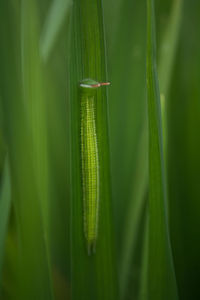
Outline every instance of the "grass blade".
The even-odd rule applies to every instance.
[[[41,35],[40,44],[40,49],[41,55],[44,61],[47,61],[56,43],[58,36],[58,34],[66,20],[72,3],[72,0],[53,0],[50,6],[44,25]]]
[[[125,230],[123,235],[124,239],[122,251],[122,255],[120,272],[121,278],[120,282],[122,291],[123,296],[125,292],[125,287],[128,283],[127,280],[129,272],[132,267],[131,262],[134,251],[133,250],[133,246],[137,243],[136,239],[138,227],[140,223],[139,221],[144,216],[138,210],[142,208],[142,202],[144,205],[144,195],[148,185],[148,178],[147,174],[148,172],[143,153],[146,148],[145,143],[144,137],[142,137],[143,143],[141,141],[140,149],[138,152],[139,159],[138,164],[140,164],[140,159],[143,166],[135,169],[144,171],[144,175],[140,177],[135,176],[133,187],[133,196],[131,201],[127,210],[128,214],[126,216]],[[161,45],[161,51],[159,65],[160,74],[161,94],[161,101],[162,123],[164,139],[164,150],[166,150],[166,105],[166,101],[165,96],[167,96],[170,84],[170,80],[172,72],[174,65],[174,60],[176,52],[178,41],[178,37],[180,28],[181,14],[181,9],[182,1],[177,0],[173,2],[172,10]],[[137,204],[137,196],[140,199]],[[142,196],[139,191],[142,191]],[[140,181],[137,183],[138,179]],[[135,172],[138,174],[138,171]]]
[[[1,180],[0,200],[0,279],[2,278],[1,277],[3,261],[5,246],[5,240],[7,231],[9,216],[11,204],[11,194],[10,175],[8,157],[9,156],[6,156],[4,166],[4,168]]]
[[[89,78],[103,82],[106,80],[106,73],[102,9],[101,0],[76,0],[73,7],[72,26],[70,61],[70,99],[71,153],[71,239],[72,247],[71,251],[72,271],[72,299],[106,299],[112,300],[118,298],[116,276],[114,245],[112,228],[111,205],[110,184],[107,123],[107,107],[106,88],[102,87],[98,89],[95,102],[97,135],[98,141],[99,165],[100,187],[99,230],[98,234],[95,254],[88,256],[83,228],[83,206],[81,178],[80,129],[80,101],[78,93],[78,85],[81,80]]]
[[[177,290],[171,251],[169,236],[166,201],[166,191],[164,174],[164,161],[163,156],[162,133],[160,103],[160,98],[157,75],[155,50],[156,46],[155,41],[154,12],[154,1],[150,0],[147,0],[147,69],[146,73],[147,79],[148,119],[149,117],[149,190],[149,240],[148,263],[148,298],[154,300],[159,299],[178,299]]]
[[[159,76],[160,92],[162,96],[166,99],[168,96],[169,89],[170,85],[170,81],[172,77],[172,73],[174,65],[174,61],[175,59],[179,36],[181,21],[182,4],[183,0],[174,0],[173,3],[170,17],[167,25],[166,30],[163,36],[163,40],[162,40],[160,49],[159,62],[158,66],[159,66],[158,72]]]
[[[32,149],[34,163],[34,167],[36,175],[36,183],[38,187],[39,197],[41,203],[41,207],[45,223],[45,230],[47,230],[48,224],[48,213],[49,209],[48,204],[48,151],[47,147],[48,143],[47,128],[47,114],[46,99],[44,89],[43,71],[39,53],[39,19],[36,4],[32,0],[28,2],[26,1],[22,1],[21,12],[21,34],[22,38],[21,42],[22,56],[22,75],[24,107],[26,115],[28,132],[30,129],[30,139],[33,144]]]
[[[120,280],[121,298],[124,299],[125,297],[126,289],[129,282],[128,281],[130,271],[131,271],[133,255],[136,251],[138,240],[138,235],[140,235],[140,228],[142,219],[144,216],[144,210],[146,206],[146,198],[145,196],[147,192],[148,182],[148,178],[147,145],[147,125],[145,123],[138,149],[138,160],[135,172],[134,180],[132,189],[133,193],[127,209],[126,220],[124,225],[124,229],[122,247],[120,271]]]
[[[44,287],[37,292],[40,293],[37,297],[45,297],[49,299],[53,299],[50,269],[49,244],[49,238],[48,234],[49,226],[49,193],[48,195],[49,187],[48,152],[47,149],[47,123],[45,95],[43,89],[43,84],[42,71],[39,53],[39,18],[35,1],[22,1],[21,7],[22,49],[22,77],[23,85],[24,107],[27,129],[30,134],[30,143],[32,146],[32,150],[31,157],[34,164],[33,169],[33,177],[36,183],[38,206],[35,213],[39,214],[41,221],[40,225],[41,231],[41,244],[37,247],[41,247],[43,260],[43,273],[40,279],[44,280]],[[25,293],[23,289],[21,293]]]
[[[147,150],[146,144],[147,140],[146,108],[145,87],[145,61],[146,39],[146,6],[144,1],[137,1],[126,0],[115,2],[114,13],[110,8],[112,1],[106,2],[106,28],[108,28],[108,50],[109,58],[108,69],[112,85],[109,91],[109,121],[111,130],[112,176],[116,231],[118,260],[119,269],[120,295],[123,298],[131,294],[136,298],[138,293],[140,266],[141,263],[140,256],[141,231],[143,227],[143,213],[146,200],[144,196],[147,190],[148,175]],[[110,22],[109,16],[112,12],[112,22]]]
[[[174,0],[172,5],[171,12],[167,26],[161,43],[160,50],[158,69],[159,81],[160,86],[161,108],[162,119],[163,137],[164,153],[165,163],[167,167],[167,134],[168,136],[167,129],[167,125],[168,97],[172,75],[173,70],[174,68],[175,60],[177,49],[179,39],[179,35],[181,22],[182,5],[183,1],[181,0]]]
[[[140,280],[138,296],[138,300],[144,300],[149,299],[148,296],[148,275],[147,277],[148,269],[148,254],[149,246],[148,248],[149,235],[149,231],[147,211],[146,212],[145,216],[144,233],[143,237],[142,254],[142,259],[140,276]]]
[[[1,62],[3,76],[1,78],[1,90],[3,102],[3,109],[5,128],[5,138],[9,153],[12,181],[12,196],[17,226],[17,240],[13,240],[17,263],[17,282],[11,282],[15,299],[52,299],[52,287],[47,257],[47,245],[44,232],[44,224],[41,201],[42,194],[37,181],[41,179],[41,173],[40,165],[33,154],[38,145],[32,138],[32,132],[30,132],[30,124],[32,120],[27,112],[35,109],[34,104],[37,105],[40,100],[40,92],[38,82],[40,79],[38,69],[38,33],[36,29],[38,24],[38,20],[36,11],[36,7],[33,1],[14,1],[10,2],[2,1],[0,10],[1,16],[1,24],[0,28],[7,27],[7,34],[2,33]],[[23,65],[21,65],[21,47],[23,54]],[[19,25],[21,20],[24,27],[22,31]],[[41,128],[39,122],[36,122],[36,128]],[[22,75],[21,71],[23,71],[23,85],[22,82]],[[41,180],[41,185],[43,185],[45,181]],[[21,38],[24,38],[21,46]]]
[[[111,132],[112,174],[113,188],[113,193],[115,201],[116,227],[118,234],[118,238],[119,259],[121,259],[121,249],[122,229],[131,197],[132,189],[132,184],[134,181],[134,170],[136,169],[137,151],[145,116],[145,58],[145,45],[146,29],[144,20],[146,15],[146,9],[144,1],[133,1],[127,0],[121,2],[120,15],[116,32],[116,39],[114,45],[109,53],[109,68],[112,85],[109,92],[109,112],[110,116],[109,120]]]
[[[199,236],[200,220],[199,216],[200,206],[199,198],[200,164],[200,142],[199,138],[200,118],[200,87],[199,83],[200,73],[200,43],[198,31],[195,30],[200,27],[199,9],[200,11],[200,2],[196,0],[191,3],[187,1],[183,1],[183,17],[181,25],[180,44],[176,57],[176,67],[173,73],[172,82],[172,88],[170,92],[168,121],[169,129],[168,159],[169,175],[168,177],[170,201],[169,205],[172,243],[176,273],[178,286],[180,295],[180,299],[200,299],[199,281],[200,275],[200,262],[199,257],[200,249]]]

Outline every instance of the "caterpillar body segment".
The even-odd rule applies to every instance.
[[[97,88],[98,88],[104,85],[108,85],[110,83],[99,83],[90,79],[86,79],[80,82],[80,110],[81,120],[80,124],[81,132],[81,166],[82,186],[83,208],[84,229],[84,233],[87,244],[88,253],[89,255],[93,252],[95,252],[96,243],[98,231],[99,205],[99,164],[98,141],[96,127],[95,97]]]

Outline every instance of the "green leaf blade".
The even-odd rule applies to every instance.
[[[109,161],[107,115],[107,106],[106,87],[99,88],[95,97],[96,125],[96,129],[98,142],[99,164],[99,178],[100,185],[99,216],[98,233],[96,245],[96,252],[88,257],[87,244],[84,236],[83,203],[81,175],[80,130],[80,99],[78,91],[78,86],[80,81],[88,78],[100,82],[106,82],[105,51],[101,0],[76,0],[73,6],[71,41],[70,64],[70,119],[71,135],[70,139],[71,147],[71,188],[71,242],[72,246],[71,250],[72,272],[72,299],[118,299],[114,246],[112,226],[111,201]]]
[[[63,25],[68,18],[69,13],[71,5],[72,5],[72,0],[54,0],[51,4],[48,12],[47,15],[41,35],[40,42],[40,52],[43,59],[46,63],[50,56],[58,37],[60,31]]]
[[[165,179],[162,138],[161,114],[160,103],[160,98],[157,75],[155,50],[156,46],[155,39],[154,14],[154,2],[151,0],[147,0],[147,74],[147,93],[148,107],[149,129],[149,237],[148,272],[148,295],[149,299],[178,299],[177,292],[176,283],[173,265],[169,236],[166,200],[166,192]]]
[[[5,242],[8,225],[9,215],[10,215],[11,201],[11,191],[10,172],[9,167],[8,154],[5,159],[3,173],[1,181],[0,204],[0,279],[1,277],[2,269],[5,246]]]

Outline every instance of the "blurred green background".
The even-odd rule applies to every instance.
[[[70,43],[70,18],[73,5],[71,0],[0,0],[0,252],[0,299],[71,299],[72,284],[79,288],[79,283],[71,282],[70,204],[70,164],[69,143],[70,139],[68,91]],[[111,83],[108,93],[108,116],[112,190],[112,206],[117,273],[119,292],[119,299],[149,299],[144,291],[146,267],[146,255],[148,228],[148,196],[149,192],[148,169],[148,136],[146,80],[147,6],[145,0],[103,0],[103,13],[106,43],[108,78]],[[165,170],[167,187],[170,239],[179,298],[185,300],[200,299],[199,281],[200,275],[200,121],[200,40],[199,36],[200,20],[200,2],[196,0],[155,0],[155,10],[158,76],[160,89],[164,146]]]

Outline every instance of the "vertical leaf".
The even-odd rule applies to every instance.
[[[158,72],[159,74],[160,92],[164,97],[166,99],[168,95],[170,83],[172,76],[172,72],[173,70],[176,53],[179,37],[180,26],[181,22],[182,2],[182,0],[173,0],[173,3],[169,20],[165,31],[162,39],[159,58],[159,70]]]
[[[155,51],[156,47],[155,40],[154,13],[154,0],[147,0],[147,64],[146,68],[147,90],[149,129],[149,240],[148,263],[148,298],[154,300],[159,299],[177,299],[177,291],[170,244],[168,225],[166,201],[166,190],[164,174],[164,168],[161,121],[160,98],[158,83]]]
[[[21,46],[22,52],[22,74],[25,122],[30,137],[29,141],[31,149],[30,156],[32,163],[32,177],[35,184],[35,198],[31,200],[36,204],[32,208],[39,225],[30,223],[28,227],[33,230],[29,233],[36,237],[38,234],[38,241],[34,247],[38,247],[35,258],[33,251],[30,253],[30,249],[27,244],[27,236],[24,237],[25,248],[23,249],[25,258],[25,267],[24,272],[28,271],[27,266],[30,264],[33,269],[33,280],[36,280],[37,289],[33,290],[33,283],[27,281],[27,288],[21,287],[23,296],[26,297],[31,294],[36,295],[33,297],[52,299],[52,287],[50,271],[50,263],[48,237],[49,212],[48,195],[48,161],[47,140],[46,113],[47,107],[45,101],[45,95],[43,91],[43,84],[42,71],[39,53],[39,21],[36,2],[31,0],[27,1],[22,0],[21,5],[21,34],[22,42]],[[24,219],[20,229],[25,231],[25,225],[28,220]],[[32,266],[31,261],[35,259],[38,262],[36,266]],[[25,274],[21,277],[26,280]],[[39,280],[44,283],[39,285]],[[42,267],[39,272],[40,263]],[[26,276],[30,280],[31,277]],[[23,214],[26,212],[22,210]]]
[[[116,223],[118,234],[118,239],[119,259],[121,256],[121,248],[122,230],[129,204],[131,197],[132,189],[132,185],[135,175],[134,171],[137,167],[137,151],[146,112],[145,107],[145,46],[146,28],[145,24],[146,9],[144,1],[136,1],[126,0],[121,2],[120,13],[115,36],[110,37],[109,45],[114,38],[113,46],[109,52],[109,71],[112,85],[109,92],[109,121],[111,133],[112,173],[113,189],[113,193],[115,201]]]
[[[180,27],[181,23],[182,4],[183,0],[173,0],[173,2],[170,15],[169,20],[167,24],[165,32],[164,32],[160,48],[159,62],[158,67],[159,82],[160,86],[161,108],[162,119],[163,135],[164,153],[165,163],[167,167],[167,148],[166,150],[167,144],[167,123],[168,99],[172,75],[175,63],[175,59],[176,55],[179,38]]]
[[[40,50],[42,58],[43,58],[46,62],[49,57],[57,40],[59,31],[67,18],[71,4],[72,0],[53,0],[50,6],[44,25],[41,35],[40,44]]]
[[[200,141],[199,137],[200,119],[200,87],[199,83],[200,73],[200,43],[198,29],[200,25],[200,20],[199,16],[200,4],[199,0],[195,0],[191,2],[183,1],[183,21],[181,25],[180,44],[176,57],[176,67],[173,74],[172,81],[172,87],[169,99],[169,116],[168,114],[169,134],[168,156],[169,174],[168,180],[169,184],[171,235],[177,279],[180,295],[180,299],[200,299],[199,281],[200,275],[200,262],[199,257],[200,249],[199,236],[200,220],[199,216],[200,206],[199,198],[200,166]]]
[[[6,156],[3,172],[1,180],[0,197],[0,278],[1,280],[1,276],[3,261],[5,246],[5,240],[7,231],[9,216],[11,204],[11,189],[10,176],[9,165],[8,156]]]
[[[102,82],[106,80],[106,70],[104,38],[102,8],[101,0],[75,0],[73,8],[72,23],[70,61],[70,115],[71,137],[70,141],[71,145],[71,235],[72,250],[71,252],[72,270],[72,299],[106,299],[117,299],[118,295],[117,290],[115,260],[112,226],[110,183],[108,144],[107,111],[107,105],[106,88],[102,87],[98,89],[95,103],[97,138],[98,142],[99,164],[100,188],[99,219],[98,234],[95,254],[88,256],[87,249],[83,228],[83,203],[81,179],[80,129],[80,101],[78,93],[78,85],[81,80],[88,78]]]
[[[144,232],[141,229],[141,224],[145,215],[146,218],[146,214],[143,213],[146,207],[146,196],[148,184],[148,178],[147,145],[147,126],[146,122],[145,122],[138,148],[138,160],[136,166],[135,175],[133,179],[132,190],[132,194],[129,205],[128,204],[124,227],[122,247],[120,270],[120,278],[121,296],[123,300],[125,297],[127,286],[129,282],[128,278],[130,273],[134,274],[136,272],[132,268],[132,262],[133,256],[136,252],[136,249],[139,243],[139,235]]]
[[[40,187],[37,180],[40,180],[43,173],[40,168],[40,164],[36,158],[35,151],[37,147],[30,128],[31,119],[28,108],[31,101],[33,106],[38,104],[41,98],[38,81],[40,81],[39,75],[37,50],[38,40],[36,7],[34,1],[2,1],[0,10],[1,16],[0,20],[1,36],[3,41],[1,49],[1,57],[2,74],[0,83],[3,102],[3,109],[5,128],[5,137],[10,160],[10,167],[12,182],[12,198],[15,211],[17,226],[17,242],[14,240],[18,262],[17,273],[17,287],[16,282],[12,282],[12,293],[16,299],[52,299],[52,287],[47,257],[47,245],[44,232],[44,222],[41,201],[45,189],[44,184],[45,180],[41,180]],[[39,120],[37,120],[34,129],[40,128]],[[6,24],[7,31],[6,35],[2,29]],[[22,48],[23,63],[21,67],[21,50]],[[20,21],[22,21],[23,27],[22,33],[20,26]],[[21,70],[23,73],[23,85],[22,82],[22,75]],[[24,39],[20,46],[21,38]]]

